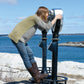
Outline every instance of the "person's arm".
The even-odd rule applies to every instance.
[[[45,29],[47,31],[52,28],[57,19],[60,19],[62,17],[59,15],[57,15],[51,22],[45,23],[41,18],[37,16],[35,17],[36,19],[36,24],[37,24],[39,29],[42,31]]]
[[[51,24],[52,22],[52,25],[54,25],[57,19],[62,19],[62,15],[58,14],[60,15],[56,15],[56,17],[52,20]]]
[[[41,18],[36,15],[35,16],[35,21],[38,27],[38,29],[42,30],[40,31],[46,30],[47,31],[53,26],[51,22],[45,23]]]

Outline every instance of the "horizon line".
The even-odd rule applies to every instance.
[[[64,33],[62,34],[58,34],[61,35],[84,35],[84,33]],[[0,36],[8,36],[8,34],[0,34]],[[37,35],[43,35],[41,34],[34,34]],[[51,34],[46,34],[49,35],[53,35]]]

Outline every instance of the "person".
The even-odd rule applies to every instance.
[[[47,74],[43,74],[39,72],[37,64],[34,58],[33,53],[31,49],[27,43],[32,37],[35,33],[37,29],[42,30],[40,31],[46,30],[48,33],[48,30],[52,28],[52,27],[56,21],[57,19],[61,19],[62,17],[62,15],[57,15],[51,22],[47,22],[48,14],[49,14],[49,10],[45,7],[42,6],[38,8],[37,12],[33,15],[26,18],[17,24],[10,34],[8,35],[11,40],[16,47],[20,54],[26,68],[34,79],[36,83],[40,83],[41,79],[42,79],[48,76]]]

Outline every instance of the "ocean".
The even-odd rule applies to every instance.
[[[61,61],[72,61],[77,62],[84,63],[84,48],[76,47],[71,47],[59,46],[58,49],[58,59],[59,63]],[[17,49],[16,48],[12,43],[8,36],[0,36],[0,53],[18,53]],[[41,40],[42,36],[40,35],[36,35],[32,37],[32,38],[28,43],[28,44],[31,48],[33,52],[35,57],[39,57],[42,58],[42,48],[39,47],[39,44]],[[60,38],[59,43],[72,42],[77,42],[84,41],[84,35],[60,35],[59,38],[59,40]],[[52,40],[52,35],[48,35],[47,38],[48,38],[47,41],[47,46],[52,42],[51,38]],[[48,50],[47,51],[47,59],[52,59],[52,52]]]

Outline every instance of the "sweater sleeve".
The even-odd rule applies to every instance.
[[[51,22],[46,23],[41,19],[37,16],[36,15],[35,21],[38,26],[38,29],[42,30],[40,31],[46,30],[47,31],[53,27],[51,26],[53,26]]]

